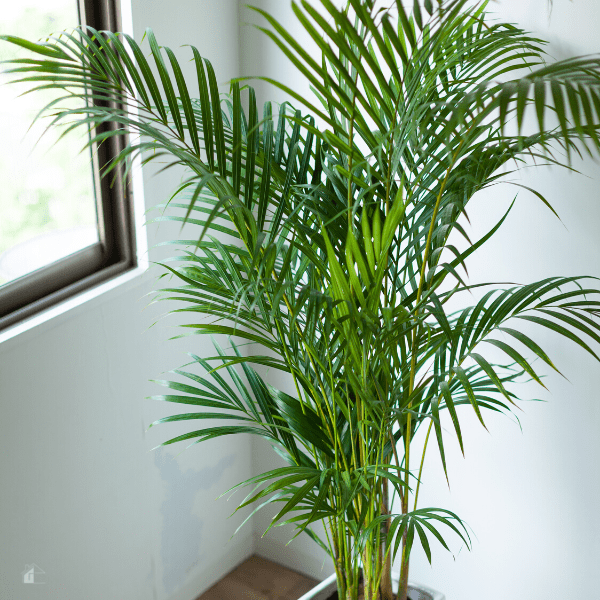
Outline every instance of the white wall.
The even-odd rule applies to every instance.
[[[186,362],[186,351],[204,352],[199,338],[167,342],[173,330],[164,323],[148,329],[166,307],[145,308],[156,273],[151,272],[54,320],[0,344],[1,453],[0,462],[0,599],[11,600],[42,598],[101,600],[191,600],[253,551],[251,526],[230,541],[241,517],[226,520],[234,506],[216,497],[250,473],[250,441],[242,437],[210,442],[184,452],[184,444],[150,452],[160,442],[186,429],[169,424],[146,431],[151,422],[178,409],[144,398],[165,391],[149,381]],[[157,2],[136,0],[133,4],[133,21],[138,41],[146,25],[154,28],[160,43],[170,45],[182,58],[190,54],[178,46],[193,43],[213,62],[221,82],[239,73],[238,0]],[[145,200],[148,208],[162,201],[177,181],[177,175],[153,177],[145,170]],[[44,585],[23,585],[21,571],[33,562],[46,572]],[[178,231],[164,227],[150,229],[150,245]]]
[[[413,554],[411,578],[446,592],[448,600],[505,600],[596,598],[595,567],[600,560],[600,525],[596,515],[600,494],[600,459],[598,387],[599,365],[581,350],[546,333],[535,331],[536,339],[553,358],[568,380],[555,376],[548,377],[549,394],[532,386],[522,388],[524,398],[542,397],[547,403],[526,403],[518,414],[524,431],[506,418],[487,416],[490,435],[464,410],[466,458],[462,458],[457,444],[449,444],[448,459],[451,490],[447,488],[434,441],[427,456],[420,505],[450,508],[464,518],[473,531],[473,552],[452,544],[455,557],[436,546],[431,568],[420,550]],[[518,203],[504,228],[469,265],[471,280],[529,282],[551,275],[587,274],[600,276],[600,240],[597,233],[600,220],[599,166],[588,159],[575,163],[585,177],[548,167],[522,176],[522,183],[535,186],[554,203],[563,221],[561,225],[533,195],[520,191]],[[598,32],[600,5],[592,0],[556,0],[550,21],[545,0],[501,0],[488,6],[505,20],[518,23],[551,41],[550,54],[557,58],[599,52]],[[249,28],[242,29],[242,73],[276,77],[304,92],[308,89],[297,73],[277,53],[272,43]],[[258,541],[258,551],[314,575],[319,558],[306,558],[312,551],[311,541],[296,541],[283,551],[290,532],[279,530]],[[473,240],[488,230],[507,207],[519,189],[507,185],[484,193],[472,201],[470,212]],[[286,1],[264,0],[254,3],[276,14],[290,28],[294,20]],[[254,473],[275,466],[267,445],[254,445]],[[268,514],[256,518],[257,533],[269,523]],[[258,20],[246,12],[243,21]],[[309,43],[299,30],[298,40]],[[260,86],[262,99],[270,95]],[[450,424],[446,438],[452,437]]]

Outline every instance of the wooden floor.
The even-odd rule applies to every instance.
[[[210,589],[200,596],[196,600],[296,600],[315,586],[319,582],[301,574],[258,556],[252,556],[227,575]]]

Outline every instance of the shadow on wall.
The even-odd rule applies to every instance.
[[[166,497],[160,509],[163,519],[163,528],[161,534],[161,555],[163,571],[163,585],[166,592],[171,594],[185,581],[191,570],[197,566],[202,550],[202,533],[204,522],[202,518],[193,513],[196,495],[201,491],[207,491],[220,481],[226,469],[234,464],[236,455],[225,456],[214,465],[197,471],[190,469],[183,471],[176,459],[163,448],[155,450],[155,465],[159,470],[162,481],[167,485]]]

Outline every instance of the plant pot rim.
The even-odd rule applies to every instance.
[[[335,573],[328,577],[308,592],[299,598],[298,600],[325,600],[336,588],[336,578]],[[411,581],[408,587],[415,591],[422,592],[431,596],[431,600],[445,600],[445,595],[427,586]],[[394,586],[397,590],[398,579],[398,575],[394,574],[392,577]]]

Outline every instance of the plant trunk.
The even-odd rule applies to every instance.
[[[406,551],[407,533],[406,535],[406,531],[403,536],[402,548],[402,559],[398,592],[397,600],[407,600],[408,584],[409,558]]]
[[[388,552],[382,571],[381,584],[380,583],[381,600],[394,600],[392,584],[392,569],[391,552]],[[389,514],[389,494],[387,481],[383,479],[383,493],[382,514]],[[381,549],[382,556],[385,556],[385,546],[388,540],[387,540],[391,523],[391,519],[389,517],[383,524],[383,541]]]
[[[408,584],[409,558],[410,554],[407,547],[408,537],[408,532],[405,528],[402,538],[401,566],[397,600],[407,600]],[[408,515],[409,496],[407,487],[402,498],[402,506],[401,511],[403,515]]]
[[[340,544],[340,538],[333,536],[336,555],[335,561],[335,565],[338,593],[339,600],[357,600],[359,596],[358,594],[360,579],[360,573],[358,568],[353,568],[355,565],[350,565],[344,562],[342,552],[341,552],[343,544]]]
[[[394,600],[392,584],[391,556],[389,554],[384,565],[383,570],[380,588],[381,590],[381,600]]]

